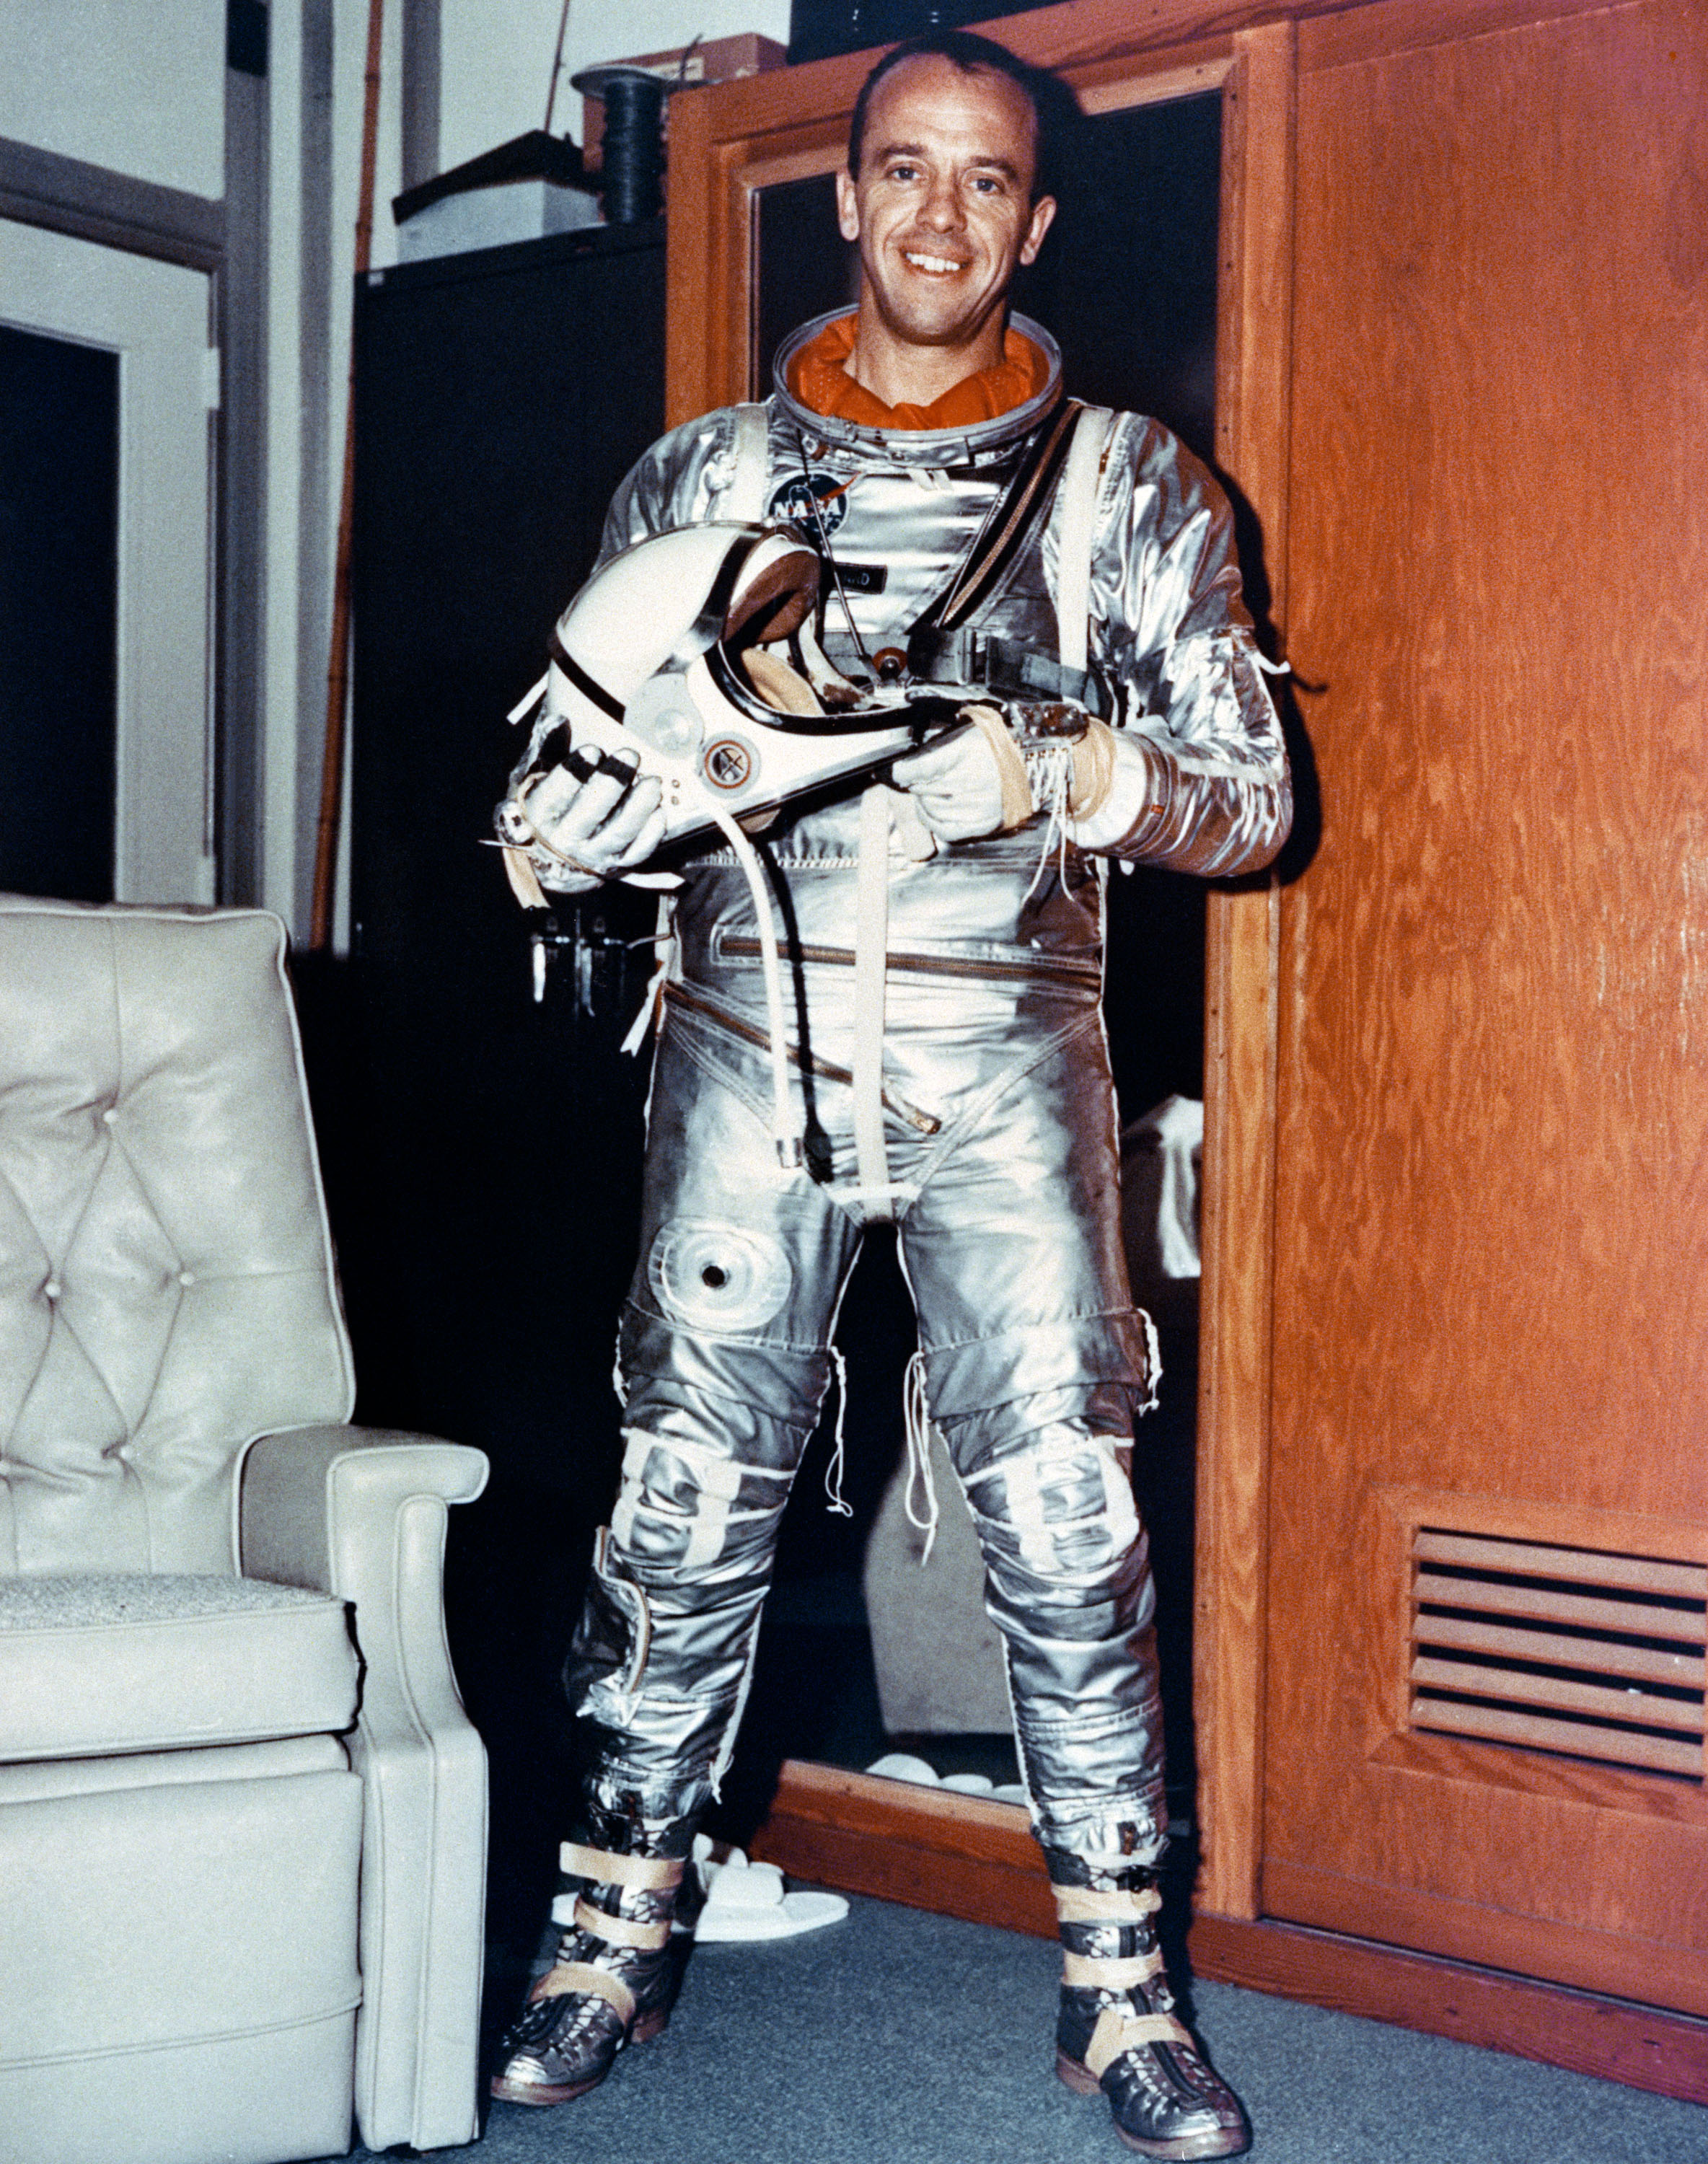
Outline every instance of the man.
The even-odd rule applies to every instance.
[[[627,1443],[622,1494],[599,1547],[569,1681],[595,1739],[582,1832],[565,1865],[586,1882],[572,1928],[509,2036],[494,2093],[522,2104],[562,2102],[602,2080],[618,2051],[664,2026],[678,1978],[670,1919],[694,1830],[733,1746],[783,1501],[829,1386],[831,1325],[865,1221],[892,1217],[920,1319],[919,1384],[972,1507],[1010,1671],[1022,1772],[1057,1896],[1065,1951],[1057,2071],[1076,2090],[1104,2089],[1126,2145],[1154,2157],[1222,2157],[1248,2146],[1244,2114],[1177,2019],[1154,1940],[1165,1817],[1148,1556],[1130,1494],[1131,1419],[1155,1380],[1148,1321],[1133,1310],[1119,1247],[1115,1111],[1101,1023],[1102,880],[1111,857],[1227,874],[1267,864],[1290,818],[1285,759],[1239,597],[1227,507],[1206,472],[1154,422],[1086,413],[1064,428],[1058,357],[1045,333],[1008,320],[1010,281],[1038,254],[1056,206],[1038,192],[1039,82],[1001,47],[955,32],[899,47],[873,71],[857,108],[837,197],[842,233],[860,252],[859,308],[790,342],[755,442],[748,408],[675,430],[643,458],[612,503],[602,562],[649,534],[721,518],[752,497],[755,457],[773,516],[794,517],[826,559],[822,645],[849,677],[1012,682],[1099,711],[1070,766],[1008,751],[988,716],[899,760],[884,787],[797,815],[766,837],[767,869],[786,925],[796,1085],[810,1117],[807,1162],[780,1168],[765,1124],[767,1032],[754,897],[732,843],[686,864],[651,1101],[641,1253],[618,1348]],[[664,832],[658,785],[610,762],[534,774],[499,822],[545,883],[573,892],[644,864]],[[871,1085],[871,944],[849,936],[877,904],[880,1069]]]

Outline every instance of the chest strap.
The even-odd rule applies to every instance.
[[[916,632],[908,643],[909,668],[916,679],[928,682],[979,686],[996,695],[1025,701],[1069,701],[1080,706],[1098,718],[1108,720],[1114,703],[1108,686],[1098,672],[1058,661],[1021,642],[987,633],[969,625],[954,632]],[[1080,648],[1086,644],[1082,628]]]
[[[1068,402],[1053,420],[1037,432],[970,559],[915,622],[907,641],[908,670],[919,680],[981,685],[994,692],[1023,698],[1069,701],[1106,720],[1113,710],[1110,689],[1088,664],[1090,563],[1103,461],[1114,418],[1112,410]],[[1040,519],[1054,513],[1056,523],[1058,654],[1054,658],[980,630],[973,620],[990,600]]]
[[[1060,507],[1056,531],[1058,568],[1057,611],[1059,663],[1064,673],[1083,674],[1088,670],[1091,561],[1101,469],[1115,416],[1108,407],[1084,407],[1063,472],[1058,497]],[[1102,719],[1109,717],[1102,708],[1094,708]]]
[[[733,467],[733,478],[717,510],[719,518],[744,524],[760,524],[765,517],[769,477],[769,416],[765,404],[746,403],[735,407],[733,434],[729,454]]]

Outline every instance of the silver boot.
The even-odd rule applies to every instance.
[[[1157,1939],[1155,1920],[1162,1904],[1154,1867],[1086,1860],[1064,1850],[1045,1849],[1065,1952],[1056,2060],[1059,2077],[1075,2093],[1107,2096],[1119,2139],[1132,2151],[1155,2159],[1198,2160],[1238,2156],[1250,2146],[1250,2130],[1242,2105],[1208,2064],[1177,2012]]]
[[[691,1935],[673,1925],[695,1821],[687,1820],[654,1825],[636,1820],[599,1826],[607,1846],[564,1843],[562,1868],[585,1883],[575,1903],[575,1922],[560,1940],[552,1967],[536,1981],[521,2014],[500,2044],[501,2067],[490,2084],[494,2098],[533,2107],[557,2104],[586,2093],[605,2078],[620,2051],[657,2035],[665,2028],[680,1985]]]

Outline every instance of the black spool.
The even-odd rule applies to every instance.
[[[612,225],[633,224],[656,218],[662,207],[663,140],[662,118],[666,81],[643,69],[618,66],[586,71],[571,78],[574,88],[602,99],[605,108],[601,190],[606,222]]]

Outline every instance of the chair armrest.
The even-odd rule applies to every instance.
[[[489,1467],[483,1453],[472,1447],[407,1432],[335,1425],[307,1426],[260,1437],[247,1447],[239,1473],[239,1550],[242,1575],[327,1592],[357,1601],[392,1584],[396,1518],[412,1500],[437,1498],[443,1505],[475,1500],[485,1488]]]
[[[477,1499],[486,1484],[488,1461],[478,1449],[406,1432],[328,1424],[262,1436],[247,1447],[239,1475],[239,1549],[242,1575],[329,1593],[354,1603],[364,1671],[360,1727],[369,1743],[403,1742],[461,1727],[465,1719],[450,1665],[443,1609],[443,1573],[447,1505]]]
[[[471,2141],[477,2130],[475,2083],[482,1957],[486,1820],[486,1754],[462,1708],[449,1657],[443,1607],[443,1568],[449,1505],[476,1500],[486,1484],[487,1461],[480,1450],[412,1434],[327,1425],[262,1436],[249,1447],[239,1474],[239,1550],[243,1575],[326,1591],[353,1603],[364,1669],[360,1713],[351,1754],[366,1793],[361,1894],[364,1999],[357,2028],[356,2105],[364,2143],[376,2151],[402,2142],[423,2150]]]

